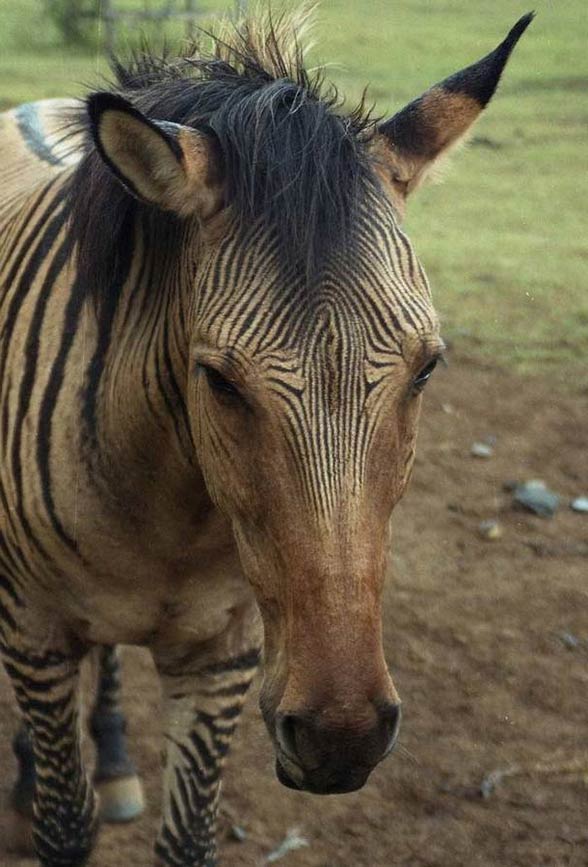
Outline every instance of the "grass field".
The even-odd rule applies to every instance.
[[[470,146],[456,156],[443,184],[421,190],[408,213],[407,227],[432,280],[438,306],[445,322],[445,335],[475,351],[530,372],[548,372],[560,379],[577,373],[588,355],[588,316],[586,203],[588,196],[586,157],[588,118],[588,53],[586,49],[588,9],[581,0],[536,3],[537,18],[517,49],[495,101],[477,127]],[[497,43],[520,14],[528,11],[530,0],[419,0],[354,2],[350,0],[322,0],[313,58],[331,63],[331,75],[351,101],[357,98],[366,82],[381,114],[396,109],[439,79],[483,55]],[[0,107],[39,97],[78,94],[107,69],[97,46],[74,51],[63,47],[53,26],[43,15],[41,0],[0,0]],[[225,8],[223,3],[207,0],[200,7],[213,11]]]

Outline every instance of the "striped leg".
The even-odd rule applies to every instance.
[[[33,834],[34,847],[43,867],[79,867],[85,863],[93,846],[96,824],[95,797],[82,766],[80,750],[80,731],[77,696],[79,667],[78,663],[59,651],[48,651],[38,654],[6,649],[4,657],[5,667],[12,681],[18,702],[30,734],[33,749],[35,770]]]
[[[173,673],[156,657],[162,676],[168,715],[167,734],[167,765],[164,786],[163,821],[156,845],[157,864],[163,867],[216,867],[216,819],[222,767],[259,659],[258,650],[252,650],[235,657],[209,664],[203,668]]]
[[[117,647],[104,646],[96,649],[98,660],[98,681],[96,699],[90,719],[90,727],[97,749],[97,761],[94,782],[100,797],[100,818],[108,822],[125,822],[133,819],[143,812],[144,804],[142,788],[134,765],[128,755],[126,741],[126,722],[121,705],[120,665]]]
[[[13,750],[18,766],[18,776],[12,791],[11,802],[13,813],[11,826],[9,831],[10,839],[8,844],[10,849],[19,853],[29,855],[33,853],[32,827],[34,794],[35,788],[35,773],[33,747],[28,727],[22,722],[13,741]]]

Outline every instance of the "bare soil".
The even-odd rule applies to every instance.
[[[310,845],[286,855],[279,863],[293,867],[505,867],[584,867],[588,862],[588,516],[570,511],[568,499],[588,491],[588,389],[562,392],[551,382],[518,379],[514,374],[461,355],[429,385],[422,425],[418,460],[410,490],[394,515],[393,572],[387,591],[385,622],[387,656],[405,707],[400,749],[377,769],[362,792],[344,796],[319,798],[284,790],[274,777],[272,753],[253,697],[249,704],[227,769],[220,834],[222,864],[232,867],[259,866],[292,828],[298,828]],[[128,649],[125,659],[126,694],[134,755],[146,784],[148,809],[139,822],[125,827],[103,827],[92,863],[95,867],[142,867],[151,863],[150,851],[157,823],[161,756],[159,691],[151,663],[144,650]],[[511,494],[503,490],[504,481],[540,477],[563,496],[565,502],[551,521],[512,508]],[[16,725],[10,688],[3,673],[0,677],[0,797],[5,804],[15,775],[9,744]],[[484,460],[470,456],[471,442],[496,436],[495,456]],[[495,517],[505,530],[501,538],[490,542],[479,535],[479,522]],[[11,856],[0,838],[0,866],[29,867],[33,862]],[[242,843],[231,838],[230,824],[240,825],[248,835]],[[510,771],[492,787],[492,771]]]

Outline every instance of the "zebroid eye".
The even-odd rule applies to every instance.
[[[240,399],[241,395],[236,386],[216,369],[208,365],[200,364],[198,368],[205,374],[208,384],[212,391],[221,396],[228,398]]]
[[[422,390],[430,378],[438,362],[438,358],[435,358],[426,365],[415,379],[413,383],[413,390],[417,392]]]

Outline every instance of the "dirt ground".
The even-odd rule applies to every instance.
[[[502,483],[511,479],[542,478],[565,498],[588,493],[588,387],[578,385],[575,394],[563,394],[552,384],[525,380],[460,354],[429,386],[421,429],[419,454],[411,489],[394,514],[393,571],[387,592],[385,622],[387,657],[405,708],[399,749],[374,772],[363,791],[346,796],[319,798],[286,790],[274,778],[272,753],[253,697],[249,704],[227,769],[220,837],[223,866],[261,865],[290,829],[297,828],[310,844],[276,862],[289,867],[545,867],[584,867],[588,862],[588,516],[571,512],[566,501],[551,521],[515,510]],[[151,863],[150,850],[157,822],[160,757],[158,688],[149,659],[142,650],[128,649],[125,659],[126,692],[134,755],[146,784],[148,810],[137,824],[103,828],[92,867],[142,867]],[[12,699],[5,676],[0,676],[0,796],[5,804],[15,774],[9,747],[15,724]],[[480,520],[498,518],[505,532],[499,540],[486,541],[477,533]],[[495,456],[484,460],[470,456],[471,442],[496,436]],[[34,862],[10,856],[0,840],[0,866],[27,867]],[[482,798],[482,783],[492,771],[514,771],[500,781]],[[243,843],[230,838],[231,822],[247,832]]]

